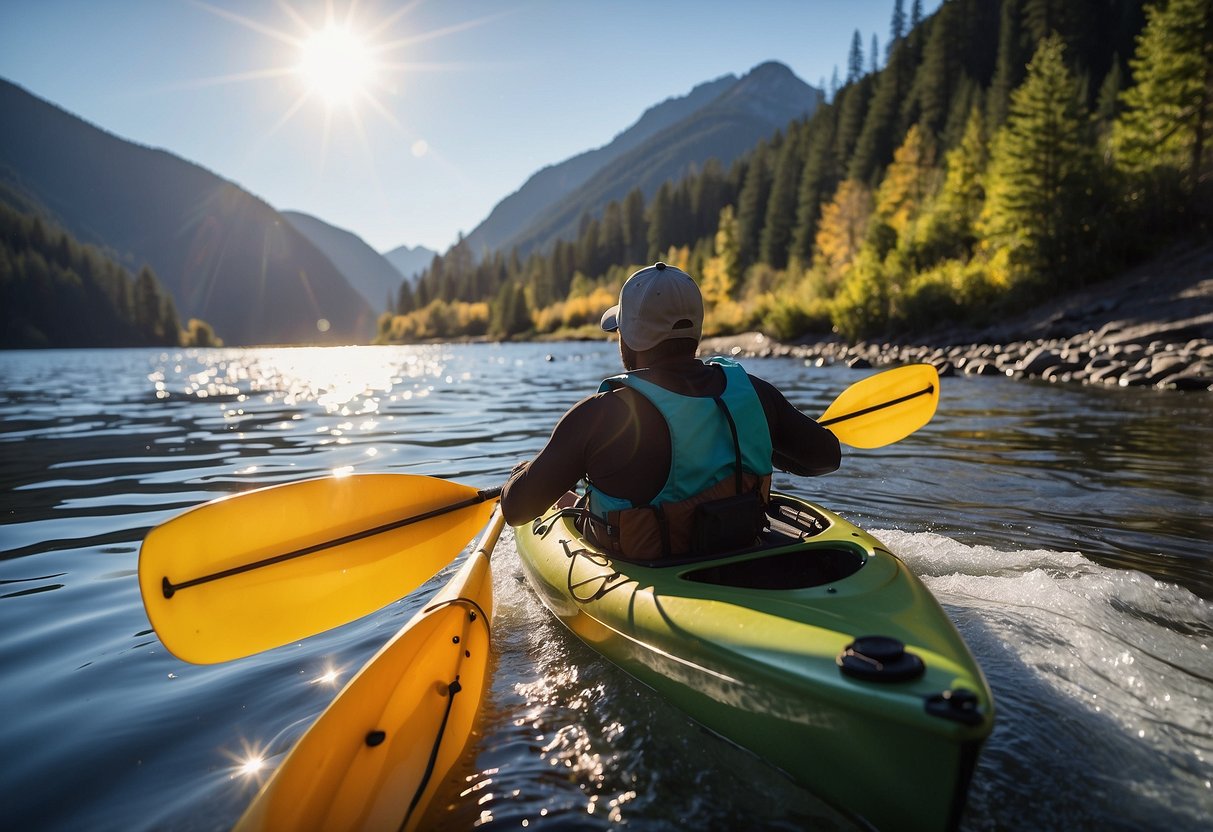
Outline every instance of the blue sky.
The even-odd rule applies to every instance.
[[[1,0],[0,5],[0,76],[125,139],[171,151],[241,185],[279,209],[301,210],[355,233],[381,252],[406,243],[444,250],[538,169],[608,142],[654,104],[726,74],[741,75],[765,60],[780,60],[810,84],[828,83],[836,65],[843,76],[853,31],[859,29],[866,55],[874,33],[883,54],[895,0],[754,0],[739,2],[432,0]],[[331,22],[348,34],[310,41]],[[924,0],[925,15],[934,11],[941,0]],[[309,76],[300,66],[319,66]]]

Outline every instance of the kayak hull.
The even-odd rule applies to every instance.
[[[981,744],[993,727],[993,697],[976,661],[936,600],[915,576],[877,540],[830,511],[787,495],[775,495],[772,522],[762,547],[720,558],[656,566],[613,560],[594,549],[576,530],[570,513],[515,529],[517,546],[528,580],[546,606],[578,637],[711,730],[753,752],[829,802],[879,828],[955,829]]]

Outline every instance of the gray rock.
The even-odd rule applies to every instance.
[[[1147,377],[1151,384],[1155,384],[1169,377],[1181,375],[1192,363],[1173,354],[1156,355],[1151,361]]]
[[[1041,346],[1033,350],[1021,361],[1016,365],[1016,369],[1028,376],[1042,375],[1046,369],[1060,365],[1063,361],[1060,355],[1047,347]]]
[[[1190,375],[1181,374],[1164,379],[1154,385],[1161,389],[1188,391],[1213,391],[1213,376]]]
[[[1120,387],[1150,386],[1151,383],[1145,373],[1136,370],[1132,370],[1118,378],[1118,383]]]
[[[967,375],[978,375],[982,376],[995,375],[1001,375],[1002,373],[994,362],[983,358],[967,361],[964,367],[964,373]]]
[[[1129,367],[1123,362],[1116,361],[1092,370],[1087,379],[1089,383],[1107,383],[1109,384],[1116,383]]]

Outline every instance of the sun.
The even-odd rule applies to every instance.
[[[294,82],[296,96],[269,130],[266,139],[307,109],[323,111],[324,141],[327,148],[330,127],[339,121],[352,125],[367,144],[363,115],[371,109],[410,140],[414,157],[426,156],[429,146],[423,138],[412,136],[397,117],[392,98],[398,96],[403,79],[417,73],[469,68],[464,62],[438,63],[401,60],[415,45],[486,24],[510,12],[502,12],[425,31],[414,31],[401,22],[424,1],[412,0],[379,13],[364,0],[276,0],[284,19],[280,22],[259,20],[204,0],[189,0],[193,5],[287,47],[289,51],[274,51],[276,58],[286,58],[284,63],[188,82],[192,86],[289,79]],[[316,109],[306,106],[318,102],[324,105]]]
[[[349,103],[367,94],[375,81],[376,68],[370,45],[351,29],[342,25],[331,24],[315,31],[300,42],[298,72],[309,91],[318,95],[331,105]]]

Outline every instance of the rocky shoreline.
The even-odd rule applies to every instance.
[[[846,343],[836,338],[814,339],[798,343],[781,343],[755,333],[704,339],[700,352],[744,356],[786,356],[820,366],[835,363],[864,368],[921,362],[935,365],[942,375],[995,375],[1124,387],[1151,387],[1164,390],[1213,391],[1213,246],[1183,249],[1138,268],[1121,277],[1059,299],[1031,313],[980,331],[942,330],[908,343]]]

